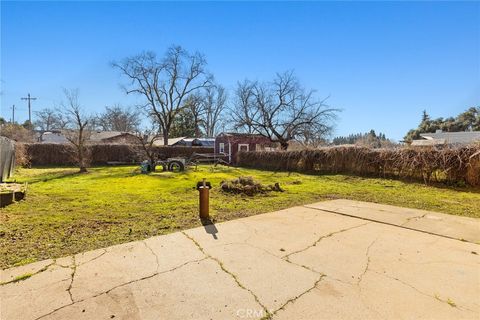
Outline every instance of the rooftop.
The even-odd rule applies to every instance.
[[[434,133],[423,133],[419,135],[426,140],[441,140],[441,139],[445,140],[444,143],[451,144],[467,144],[472,143],[476,141],[480,141],[480,131],[453,132],[443,132],[439,130]]]

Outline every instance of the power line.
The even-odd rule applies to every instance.
[[[31,100],[35,100],[38,98],[34,97],[31,97],[30,92],[29,94],[28,92],[27,97],[22,97],[21,100],[27,100],[28,102],[29,121],[31,123],[32,123],[31,118]]]

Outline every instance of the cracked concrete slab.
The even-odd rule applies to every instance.
[[[188,234],[195,234],[195,238],[204,242],[208,242],[209,246],[223,246],[228,244],[243,243],[259,248],[279,257],[282,257],[296,251],[302,250],[309,245],[315,242],[318,238],[339,230],[346,228],[359,226],[366,223],[364,221],[304,207],[300,206],[278,211],[236,220],[218,224],[215,225],[216,233],[208,233],[201,227],[193,230]]]
[[[375,224],[371,223],[358,228],[353,228],[333,234],[332,236],[323,238],[314,246],[312,246],[303,251],[293,254],[288,257],[290,261],[299,265],[304,265],[320,273],[327,274],[328,276],[347,283],[355,283],[359,282],[368,262],[368,252],[378,237],[377,231]]]
[[[237,317],[237,310],[260,310],[257,315],[249,319],[257,319],[263,317],[262,308],[248,292],[238,286],[232,278],[222,270],[216,262],[210,259],[205,259],[201,261],[189,263],[170,272],[159,274],[146,280],[131,283],[117,288],[107,293],[64,308],[53,313],[46,318],[51,319],[153,319],[232,319]]]
[[[379,230],[375,232],[381,236],[369,252],[371,261],[369,269],[377,273],[398,281],[413,288],[417,291],[442,301],[451,301],[459,308],[466,308],[472,310],[480,310],[480,257],[477,253],[479,246],[472,243],[465,243],[455,240],[439,237],[433,239],[430,235],[393,227],[388,227],[384,236]],[[473,280],[476,286],[471,285]],[[378,224],[375,228],[379,229]]]
[[[360,288],[354,285],[327,278],[322,281],[311,291],[276,313],[272,318],[277,320],[290,319],[304,320],[319,319],[446,319],[478,319],[478,313],[458,309],[440,301],[421,294],[390,279],[386,279],[377,274],[367,274],[365,281],[365,285]]]
[[[156,258],[142,242],[138,241],[109,248],[106,253],[95,259],[77,265],[73,279],[71,291],[74,301],[84,299],[99,294],[124,283],[152,275],[156,272]]]
[[[75,256],[77,263],[74,279],[71,290],[72,296],[74,300],[81,300],[98,294],[124,283],[150,276],[158,272],[166,271],[189,261],[201,259],[205,256],[181,233],[176,233],[168,235],[111,247],[87,256],[81,254]]]
[[[246,244],[234,244],[218,247],[211,247],[206,243],[199,241],[200,244],[208,254],[212,256],[221,262],[225,268],[235,276],[241,284],[255,293],[261,303],[270,311],[276,310],[286,302],[310,288],[316,282],[320,275],[313,272],[289,263],[282,259],[257,248],[252,247]]]
[[[70,297],[67,291],[70,283],[71,275],[71,269],[53,265],[44,271],[35,274],[25,280],[3,285],[0,288],[0,319],[34,319],[55,309],[71,302]]]
[[[370,292],[372,284],[367,282],[366,277],[372,277],[371,273],[375,273],[391,280],[396,281],[409,288],[412,294],[420,294],[450,307],[449,302],[454,303],[459,310],[476,310],[477,315],[480,309],[479,299],[480,293],[480,256],[472,253],[479,249],[478,245],[435,236],[393,226],[373,223],[362,227],[349,230],[324,239],[315,246],[289,257],[292,262],[309,267],[318,272],[326,273],[328,277],[344,283],[362,288],[364,293],[366,286]],[[390,317],[383,313],[384,317]]]
[[[32,275],[41,272],[46,269],[50,266],[54,264],[54,259],[45,260],[18,267],[15,267],[3,270],[0,270],[0,283],[5,283],[10,282],[19,277],[26,275]]]
[[[480,319],[480,248],[478,244],[447,238],[402,227],[307,207],[296,207],[280,211],[197,228],[57,259],[46,260],[25,266],[2,270],[0,290],[0,319],[163,319],[253,319],[267,316],[271,319],[318,319],[361,318],[378,319],[393,318]],[[376,215],[384,214],[389,221],[404,224],[426,218],[429,214],[394,207],[375,211]],[[451,223],[447,232],[469,237],[469,230],[460,223]],[[347,202],[342,203],[345,212],[365,212],[365,204],[354,203],[350,209],[345,209]],[[338,211],[339,201],[332,201],[322,204]],[[449,219],[438,222],[437,231]]]
[[[406,222],[402,226],[412,229],[425,231],[458,239],[480,244],[480,221],[474,218],[464,217],[431,212],[419,217],[411,219]],[[480,203],[479,205],[479,211],[480,209]]]
[[[361,296],[366,306],[377,314],[376,318],[387,319],[404,319],[408,318],[425,319],[478,319],[479,315],[479,310],[466,310],[463,306],[455,305],[454,300],[451,305],[434,296],[433,297],[416,290],[409,286],[403,283],[376,273],[370,272],[366,274],[361,287]]]
[[[289,319],[305,320],[318,319],[375,319],[378,315],[373,311],[368,309],[360,297],[358,291],[354,286],[333,280],[327,277],[322,281],[312,290],[292,303],[285,306],[283,309],[276,312],[273,318],[278,320]]]
[[[336,200],[320,202],[304,206],[306,207],[340,214],[394,225],[435,234],[456,239],[480,244],[480,223],[479,219],[451,215],[422,210],[408,208],[404,208],[388,205],[341,199]]]

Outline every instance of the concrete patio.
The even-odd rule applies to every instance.
[[[56,259],[1,271],[0,319],[257,319],[261,318],[292,319],[480,319],[480,220],[377,204],[343,200],[333,200],[207,226]]]

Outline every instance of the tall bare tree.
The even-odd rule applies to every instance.
[[[292,71],[281,74],[277,74],[275,79],[269,83],[254,83],[248,82],[244,85],[240,84],[237,90],[237,100],[245,101],[245,96],[249,98],[248,102],[240,105],[243,109],[238,110],[234,115],[237,128],[254,132],[269,138],[273,142],[279,143],[282,149],[287,149],[290,141],[294,139],[299,139],[307,129],[325,133],[331,129],[331,124],[339,110],[326,105],[325,100],[317,100],[314,96],[314,90],[307,91],[302,87]]]
[[[206,88],[206,92],[203,101],[203,118],[202,125],[204,129],[205,135],[208,137],[214,137],[221,122],[223,113],[226,107],[227,95],[224,87],[220,85],[217,85]]]
[[[211,81],[211,77],[205,69],[206,63],[204,56],[199,53],[195,53],[191,54],[180,46],[171,46],[163,58],[159,60],[153,52],[146,52],[139,55],[127,58],[120,63],[113,63],[114,67],[119,69],[129,80],[129,84],[124,88],[127,94],[135,93],[141,95],[146,98],[145,108],[149,115],[153,116],[159,124],[161,128],[165,145],[168,144],[169,133],[174,119],[178,116],[179,112],[185,108],[184,99],[191,94],[200,89],[209,86]]]
[[[96,125],[105,131],[113,131],[130,132],[134,132],[139,126],[141,122],[140,112],[135,108],[125,108],[119,105],[115,105],[112,107],[105,107],[105,111],[96,117]]]
[[[191,113],[192,119],[194,126],[194,135],[196,139],[202,136],[201,126],[203,117],[205,112],[203,101],[204,97],[198,92],[193,94],[186,98],[185,103],[186,108],[186,112]]]
[[[256,82],[252,82],[248,80],[244,80],[243,82],[238,82],[237,87],[234,93],[234,101],[231,109],[230,110],[230,116],[233,121],[233,130],[241,130],[251,134],[254,132],[253,122],[252,119],[257,117],[258,109],[254,108],[254,89],[257,84]]]
[[[64,89],[65,100],[60,105],[61,110],[67,120],[68,125],[65,134],[66,138],[74,148],[74,152],[73,156],[75,161],[79,168],[81,173],[87,172],[87,167],[89,163],[90,157],[89,151],[87,145],[90,135],[89,127],[92,121],[90,116],[87,115],[79,102],[78,95],[78,89]]]
[[[49,131],[53,129],[64,129],[67,124],[64,118],[61,113],[56,110],[49,108],[45,108],[41,110],[34,112],[35,117],[34,126],[38,128],[43,131]]]

